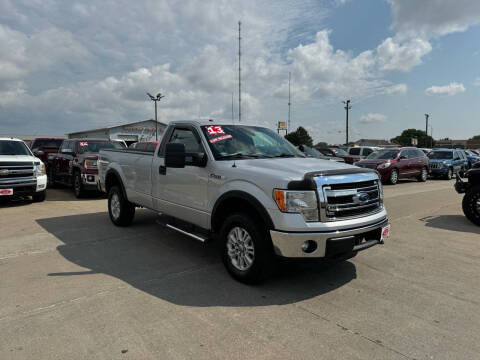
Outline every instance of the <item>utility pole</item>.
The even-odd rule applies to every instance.
[[[153,102],[154,100],[155,106],[155,124],[156,122],[155,133],[156,141],[158,141],[158,127],[157,110],[157,102],[159,102],[165,96],[160,93],[157,94],[156,97],[155,97],[149,93],[147,93],[147,94]]]
[[[232,125],[234,122],[234,94],[232,91],[231,107]]]
[[[291,132],[291,72],[289,72],[289,92],[288,109],[288,113],[287,134],[290,130]]]
[[[350,99],[348,99],[344,101],[341,102],[345,104],[346,116],[346,145],[348,145],[349,141],[349,111],[352,107],[350,105]]]
[[[430,116],[429,114],[425,114],[426,126],[426,132],[425,130],[427,137],[428,135],[428,124],[429,116]]]
[[[238,110],[239,116],[239,124],[241,121],[241,21],[239,21],[238,24],[238,55],[239,59],[238,76],[239,96],[239,112]]]

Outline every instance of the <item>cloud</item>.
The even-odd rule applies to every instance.
[[[451,96],[452,96],[462,92],[463,92],[467,91],[462,83],[453,82],[448,85],[440,86],[432,86],[426,89],[425,92],[428,95]]]
[[[407,85],[402,83],[403,84],[398,84],[390,86],[385,89],[385,94],[390,95],[400,94],[401,95],[406,94],[408,87]]]
[[[384,114],[376,113],[367,113],[369,114],[362,115],[359,122],[364,124],[377,123],[385,122],[387,119],[387,118]]]
[[[440,36],[455,32],[465,31],[469,26],[480,23],[480,1],[476,0],[455,0],[454,2],[447,0],[388,0],[392,7],[393,21],[394,28],[399,32],[405,35],[414,36],[419,36],[425,38],[436,36]]]
[[[406,72],[411,70],[414,67],[422,63],[422,57],[429,53],[433,49],[429,42],[418,38],[407,41],[403,43],[399,43],[396,39],[389,37],[382,42],[377,48],[377,59],[380,71],[388,71],[397,70]]]
[[[474,86],[480,86],[480,77],[477,77],[474,81]]]

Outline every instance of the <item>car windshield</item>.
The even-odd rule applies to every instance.
[[[23,142],[19,141],[6,141],[2,140],[1,142],[0,140],[0,155],[26,155],[30,157],[31,153],[28,148]]]
[[[44,139],[42,140],[35,140],[32,146],[32,148],[53,148],[58,149],[62,143],[63,140],[59,139]]]
[[[396,150],[382,150],[375,152],[374,152],[367,157],[367,159],[389,160],[392,160],[396,158],[398,154],[398,150],[394,149]]]
[[[341,156],[339,157],[345,156],[349,156],[349,155],[345,150],[338,148],[334,150],[334,151],[336,155],[337,156]]]
[[[124,147],[120,142],[112,141],[80,141],[79,144],[78,149],[78,153],[80,154],[89,152],[92,153],[98,153],[100,150],[105,149],[124,149]]]
[[[431,159],[453,159],[453,152],[451,151],[434,151],[430,153],[429,152],[428,157]]]
[[[207,139],[212,152],[216,160],[241,159],[252,158],[297,157],[305,157],[302,152],[296,149],[293,145],[273,131],[262,127],[238,125],[207,125],[202,127],[202,131]]]

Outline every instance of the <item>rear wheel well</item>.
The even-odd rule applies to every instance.
[[[123,193],[124,193],[124,190],[123,185],[118,175],[114,172],[110,172],[106,175],[105,182],[105,190],[107,194],[109,193],[110,189],[114,186],[119,186]]]
[[[236,196],[225,198],[215,207],[212,216],[211,224],[212,226],[212,231],[217,232],[220,230],[227,217],[234,213],[242,212],[251,216],[256,221],[260,221],[265,225],[267,229],[273,229],[273,223],[265,209],[259,204],[256,204],[244,197]]]

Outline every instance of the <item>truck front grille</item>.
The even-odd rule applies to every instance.
[[[13,179],[32,178],[34,175],[34,164],[31,162],[0,162],[0,185],[4,179],[9,179],[9,180]]]
[[[438,169],[442,168],[442,165],[439,163],[430,163],[430,168],[433,169]]]
[[[323,202],[321,211],[322,218],[326,221],[332,221],[345,219],[353,217],[364,216],[369,213],[374,213],[381,209],[382,205],[380,184],[378,180],[367,181],[351,183],[330,184],[324,185],[322,189],[324,202]]]

